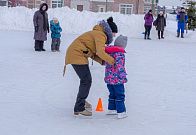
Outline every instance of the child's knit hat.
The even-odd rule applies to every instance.
[[[114,46],[118,46],[124,48],[125,49],[127,45],[127,40],[128,40],[127,36],[126,36],[121,35],[117,37],[114,43]]]

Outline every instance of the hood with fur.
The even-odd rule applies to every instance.
[[[46,3],[42,3],[40,6],[40,9],[38,10],[42,11],[44,11],[41,9],[43,8],[41,7],[46,6],[46,10],[43,10],[45,11],[49,10],[48,9],[48,5]]]

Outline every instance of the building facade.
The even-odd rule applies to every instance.
[[[105,12],[109,11],[114,12],[119,12],[123,14],[143,14],[144,6],[144,1],[142,0],[71,0],[70,5],[69,4],[68,0],[66,5],[72,8],[76,9],[80,11],[84,10],[88,10],[94,12]]]
[[[157,5],[159,1],[160,0],[144,0],[144,13],[147,13],[151,8],[153,11],[154,13],[157,8]]]
[[[24,6],[30,8],[37,8],[41,5],[40,4],[45,2],[46,3],[49,5],[49,8],[53,8],[60,7],[64,6],[64,0],[8,0],[8,6],[12,7],[19,6]]]
[[[30,8],[39,8],[40,4],[44,2],[48,4],[49,8],[59,8],[65,6],[67,6],[71,8],[72,9],[76,9],[79,11],[88,10],[86,11],[99,12],[109,12],[107,11],[115,12],[119,12],[122,14],[141,14],[145,13],[150,9],[152,9],[153,5],[157,5],[156,4],[157,0],[1,0],[0,1],[6,1],[7,3],[11,3],[8,5],[13,7],[16,6],[24,6]],[[152,2],[154,1],[154,4]]]
[[[26,0],[8,0],[8,6],[10,7],[23,6],[27,6],[28,1]]]
[[[50,8],[50,3],[51,5],[50,0],[26,0],[27,2],[27,3],[26,7],[31,8],[39,8],[39,7],[41,3],[47,3],[49,6]]]

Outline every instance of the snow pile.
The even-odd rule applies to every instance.
[[[49,9],[48,13],[49,17],[50,20],[54,17],[60,18],[59,19],[59,20],[63,29],[63,33],[81,34],[82,33],[92,29],[93,26],[97,24],[100,20],[107,19],[108,17],[113,16],[114,20],[118,26],[119,30],[119,33],[124,34],[130,36],[134,36],[136,32],[137,33],[141,33],[143,30],[143,15],[123,15],[119,13],[110,12],[106,13],[97,13],[86,11],[80,12],[76,10],[72,9],[67,8],[69,7],[65,7],[63,8],[53,9]],[[0,30],[14,30],[29,31],[33,31],[33,18],[34,12],[38,9],[30,9],[23,7],[8,8],[6,7],[0,7]]]

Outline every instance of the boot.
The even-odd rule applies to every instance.
[[[35,49],[35,51],[41,52],[41,50],[39,49]]]
[[[151,34],[148,34],[147,39],[150,40],[151,40],[150,35]]]
[[[89,110],[87,111],[92,111],[92,106],[89,102],[85,101],[85,109]]]
[[[84,111],[78,112],[74,112],[74,115],[81,115],[88,116],[92,116],[92,112],[89,111],[85,109]]]
[[[146,35],[145,33],[144,38],[146,41]]]
[[[126,113],[127,112],[121,112],[123,113],[118,113],[117,116],[118,119],[122,119],[128,117]]]
[[[181,33],[181,38],[184,38],[184,33]]]
[[[41,51],[47,51],[43,48],[44,42],[44,41],[40,41],[40,47]]]
[[[40,51],[46,51],[44,48]]]
[[[164,31],[161,31],[161,38],[164,39],[163,33],[164,35]]]
[[[35,40],[35,47],[34,45],[35,51],[41,51],[40,46],[40,44],[38,40]]]
[[[177,36],[179,39],[180,34],[178,31]]]
[[[152,39],[148,36],[147,39],[150,40]]]
[[[115,110],[108,110],[107,114],[105,115],[117,115],[117,111]]]
[[[160,39],[160,31],[158,31],[158,39]]]

